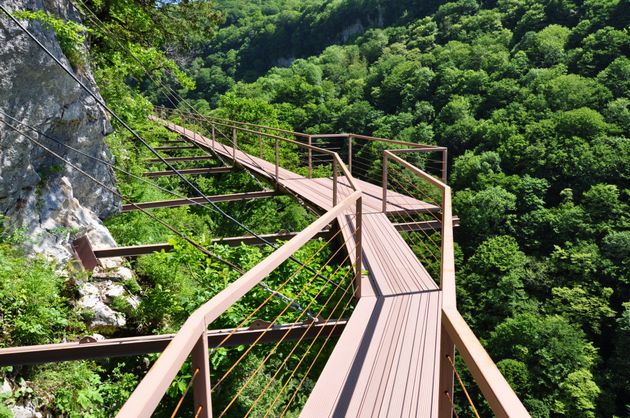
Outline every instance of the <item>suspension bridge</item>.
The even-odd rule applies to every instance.
[[[118,413],[120,418],[149,417],[155,412],[169,387],[190,361],[188,384],[171,416],[217,417],[230,416],[284,416],[295,412],[291,407],[298,397],[308,396],[298,414],[303,417],[450,417],[457,413],[456,396],[464,397],[468,414],[480,415],[459,371],[465,366],[490,410],[498,417],[527,417],[527,411],[456,308],[453,230],[458,221],[451,211],[451,191],[446,181],[448,151],[442,147],[350,134],[314,135],[212,117],[160,108],[152,119],[179,136],[153,147],[130,127],[1,5],[0,9],[132,136],[155,155],[145,163],[167,166],[136,176],[94,156],[86,155],[2,112],[3,124],[102,187],[108,187],[53,150],[46,141],[118,171],[174,196],[170,201],[136,202],[110,189],[125,202],[121,211],[141,211],[211,258],[230,264],[240,276],[191,314],[177,333],[98,340],[84,338],[76,342],[0,349],[0,366],[43,363],[161,353]],[[212,242],[227,245],[264,245],[274,248],[269,256],[245,272],[151,213],[154,208],[180,207],[184,204],[211,209],[244,230],[247,235],[217,238]],[[301,231],[285,231],[274,234],[258,234],[221,208],[219,203],[271,198],[282,194],[292,196],[316,213],[315,220]],[[107,257],[134,257],[174,248],[168,243],[97,249],[83,236],[72,244],[84,269],[93,270]],[[218,176],[235,171],[245,171],[261,185],[261,190],[210,196],[203,194],[192,179],[196,176]],[[263,288],[267,296],[261,304],[247,311],[232,329],[213,328],[213,323],[257,286]],[[250,376],[244,376],[237,393],[224,393],[221,385],[235,374],[255,347],[266,347],[265,356]],[[289,350],[276,363],[277,369],[253,400],[240,404],[244,391],[266,363],[288,344]],[[210,349],[245,346],[237,360],[218,376],[209,364]],[[176,176],[196,195],[184,196],[155,184],[153,178]],[[323,264],[299,257],[299,251],[312,242],[319,246],[314,255],[327,253]],[[310,276],[304,288],[287,297],[285,286],[302,273]],[[271,286],[265,281],[289,264],[298,268]],[[262,316],[272,300],[281,304],[271,317]],[[168,100],[182,102],[170,88],[164,87]],[[177,168],[178,164],[195,162],[205,167]],[[192,403],[185,403],[187,392],[192,391]],[[200,155],[178,155],[183,149]],[[308,378],[314,382],[311,388],[304,384]]]
[[[176,157],[160,155],[151,162],[177,163],[205,161],[212,158],[222,162],[222,167],[170,170],[170,175],[213,175],[241,169],[273,185],[272,189],[218,196],[188,197],[164,201],[127,203],[122,210],[142,210],[263,198],[285,193],[295,197],[318,213],[317,220],[300,232],[222,238],[215,242],[231,245],[287,242],[192,314],[177,334],[0,349],[0,364],[23,364],[163,352],[118,414],[119,418],[150,416],[188,358],[192,358],[193,375],[189,386],[194,390],[194,416],[224,416],[238,399],[238,392],[223,410],[213,408],[209,348],[243,345],[296,343],[312,345],[316,339],[336,340],[300,414],[304,417],[378,416],[409,417],[452,416],[454,409],[455,376],[463,386],[455,367],[455,352],[459,353],[496,416],[527,416],[526,410],[456,309],[453,243],[453,227],[458,224],[451,211],[450,188],[445,184],[446,154],[445,148],[350,134],[330,135],[310,135],[256,125],[160,109],[154,120],[180,137],[158,150],[165,154],[180,148],[205,151],[203,155]],[[255,310],[234,329],[208,330],[212,322],[309,242],[316,239],[339,244],[336,252],[346,254],[341,262],[328,259],[327,266],[350,266],[349,280],[340,296],[328,298],[316,316],[291,323],[278,323],[278,318],[256,318]],[[87,270],[98,266],[101,258],[135,256],[173,249],[167,243],[113,248],[93,248],[85,237],[74,242],[77,255]],[[201,126],[206,125],[207,136],[181,125]],[[426,265],[432,264],[433,277]],[[320,267],[313,277],[323,274]],[[167,119],[181,120],[179,125]]]

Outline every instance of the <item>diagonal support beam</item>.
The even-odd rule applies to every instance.
[[[193,156],[171,157],[167,157],[162,159],[156,158],[147,159],[146,162],[151,163],[161,163],[168,162],[170,163],[177,162],[204,161],[209,160],[213,160],[217,158],[209,155],[204,155],[202,156]]]
[[[165,146],[161,147],[155,147],[154,149],[157,151],[161,151],[166,152],[173,151],[186,150],[193,149],[197,149],[197,147],[195,146]]]
[[[0,349],[0,367],[16,365],[50,363],[54,362],[142,355],[150,353],[162,352],[173,339],[176,334],[165,334],[111,339],[95,342],[86,338],[88,342],[75,342],[17,347]],[[309,340],[323,336],[339,336],[343,331],[347,322],[346,318],[318,322],[313,324],[305,323],[291,323],[272,326],[270,330],[262,329],[238,328],[214,330],[207,331],[208,348],[264,343],[271,343],[281,340],[290,341],[302,338]]]
[[[278,192],[274,190],[265,190],[267,191],[262,191],[239,193],[223,195],[217,195],[202,197],[195,197],[183,199],[178,199],[128,204],[122,205],[121,212],[127,212],[142,209],[165,208],[170,208],[198,204],[207,204],[209,199],[212,202],[226,202],[265,198],[278,195]]]
[[[189,142],[188,140],[181,138],[177,138],[179,139],[159,139],[158,142],[163,143],[182,143]]]
[[[181,174],[186,175],[209,174],[217,174],[228,173],[233,171],[233,167],[208,167],[206,168],[197,168],[176,170]],[[147,172],[143,173],[143,176],[148,177],[154,177],[175,176],[178,174],[174,171],[169,170],[165,171],[159,171]]]
[[[166,243],[130,246],[126,246],[107,248],[96,248],[91,251],[97,259],[117,257],[131,257],[144,255],[162,251],[172,251],[173,245]],[[214,244],[221,244],[231,246],[240,246],[241,244],[250,245],[266,245],[259,239],[252,236],[240,236],[236,237],[218,238],[211,241]],[[297,232],[289,232],[291,233],[269,234],[264,234],[259,236],[270,242],[287,241],[297,235]],[[328,239],[332,237],[331,230],[325,230],[315,235],[313,239],[321,238]]]
[[[402,232],[429,231],[427,230],[437,231],[441,230],[442,225],[441,221],[437,220],[433,220],[429,221],[405,222],[397,223],[393,223],[393,224],[397,231]],[[459,217],[453,217],[453,227],[459,227]]]

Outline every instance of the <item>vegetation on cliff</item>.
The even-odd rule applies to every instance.
[[[107,102],[151,142],[170,135],[145,120],[154,103],[173,106],[160,84],[177,89],[200,112],[309,132],[354,132],[449,147],[450,181],[455,191],[454,212],[462,219],[458,230],[458,306],[533,416],[624,416],[630,412],[630,363],[624,350],[630,340],[630,72],[630,4],[625,0],[520,0],[432,2],[359,0],[253,1],[181,2],[177,4],[131,1],[113,2],[87,1],[100,20],[96,20],[83,8],[97,81]],[[224,265],[206,259],[140,214],[131,212],[107,221],[120,245],[174,240],[176,252],[140,257],[134,264],[143,298],[138,310],[119,302],[118,308],[128,314],[130,331],[146,333],[175,331],[189,313],[237,276]],[[49,400],[53,412],[104,416],[116,409],[144,367],[139,360],[127,359],[81,369],[48,367],[25,374],[53,394],[44,383],[86,372],[84,387],[67,388]],[[226,204],[232,214],[261,233],[300,229],[312,219],[306,210],[288,197],[242,204]],[[211,238],[243,232],[206,210],[191,207],[157,211],[157,215],[209,246]],[[63,298],[63,284],[43,262],[32,262],[36,278],[48,277],[47,308],[56,312],[39,342],[60,339],[69,327],[82,328]],[[119,129],[108,139],[119,166],[137,174],[145,170],[146,151],[138,151],[127,132]],[[217,180],[200,180],[199,186],[210,195],[259,187],[249,175],[234,172]],[[246,268],[268,253],[267,248],[214,248],[225,257]],[[120,175],[119,188],[137,201],[170,197]],[[215,351],[212,365],[219,369],[230,362],[231,351]],[[184,194],[190,191],[179,180],[161,179],[158,184]],[[40,334],[14,328],[7,335],[16,343]],[[9,269],[22,266],[5,244],[0,244]],[[15,313],[23,306],[14,300],[2,308]],[[2,295],[23,285],[17,282],[0,288]],[[183,388],[176,384],[168,394],[175,400]],[[96,411],[100,399],[116,399]],[[221,390],[238,387],[237,377]]]

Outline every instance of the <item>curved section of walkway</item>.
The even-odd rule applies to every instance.
[[[437,416],[442,292],[382,210],[382,190],[380,186],[358,181],[363,193],[362,244],[364,269],[368,270],[368,276],[363,278],[360,299],[314,388],[301,415],[305,417],[429,417]],[[309,179],[280,167],[278,171],[278,184],[326,211],[331,208],[332,194],[332,179]],[[215,142],[180,126],[169,124],[168,128],[185,138],[237,162],[247,169],[275,180],[275,166],[264,160]],[[393,203],[387,205],[386,212],[434,212],[440,209],[435,206],[388,190]],[[354,214],[345,213],[336,217],[349,249],[353,247]],[[337,188],[340,199],[351,192],[341,178]],[[354,262],[354,251],[349,251]]]

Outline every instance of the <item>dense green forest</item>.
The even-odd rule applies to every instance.
[[[324,2],[284,7],[278,1],[238,8],[238,2],[217,2],[226,17],[216,36],[201,48],[202,54],[186,67],[198,88],[184,92],[201,111],[217,106],[233,118],[249,116],[236,110],[272,106],[274,116],[298,130],[309,132],[351,132],[448,146],[451,157],[449,179],[455,190],[454,211],[462,220],[455,236],[461,250],[458,262],[458,299],[460,308],[534,416],[626,416],[629,412],[630,365],[624,353],[630,334],[629,208],[630,186],[630,4],[626,1],[558,1],[445,2],[433,12],[410,4],[362,1]],[[344,40],[344,30],[360,20],[366,29]],[[294,59],[290,66],[272,68],[254,81],[272,62],[281,65],[288,52]],[[332,15],[349,12],[341,21]],[[320,48],[321,54],[305,57]]]
[[[308,132],[351,132],[449,146],[449,181],[454,189],[454,210],[462,225],[456,229],[459,308],[533,416],[630,416],[630,361],[627,357],[630,328],[630,3],[626,0],[517,0],[440,2],[353,0],[179,2],[86,1],[100,20],[93,19],[81,1],[75,5],[85,14],[85,35],[91,47],[89,60],[104,98],[127,121],[154,144],[171,134],[145,120],[155,104],[195,108],[200,112]],[[173,332],[194,309],[239,275],[224,264],[208,259],[141,214],[131,212],[106,221],[120,245],[174,240],[176,252],[141,257],[131,265],[139,278],[128,286],[143,297],[138,310],[120,301],[118,308],[129,317],[127,334]],[[23,239],[17,231],[5,231],[0,245],[2,306],[3,345],[37,344],[85,334],[84,318],[69,305],[75,279],[59,278],[53,266],[39,260],[26,260],[13,245]],[[141,358],[88,362],[3,371],[33,381],[36,393],[49,393],[49,410],[71,416],[109,416],[118,409],[146,368]],[[235,217],[262,232],[301,229],[314,217],[289,196],[226,206]],[[238,235],[243,232],[210,211],[190,207],[157,211],[158,215],[208,246],[212,237]],[[148,153],[137,148],[128,133],[118,127],[108,140],[119,167],[141,174]],[[259,189],[262,185],[245,173],[232,173],[219,178],[201,180],[198,187],[210,194]],[[246,270],[270,251],[264,248],[213,246],[214,250]],[[118,176],[120,190],[138,202],[170,197],[125,176]],[[224,350],[213,353],[213,366],[220,370],[238,355]],[[191,191],[178,180],[160,179],[160,186],[185,194]],[[164,410],[172,407],[183,387],[178,383],[171,388]],[[175,87],[188,103],[180,103],[160,85]],[[228,393],[240,384],[237,376],[222,389]],[[318,246],[305,248],[299,258],[308,259]],[[263,292],[242,303],[253,307]],[[26,270],[33,272],[17,282],[11,279]],[[238,321],[233,316],[220,323],[227,327]],[[262,351],[252,356],[252,368]],[[251,399],[239,407],[249,409]]]

